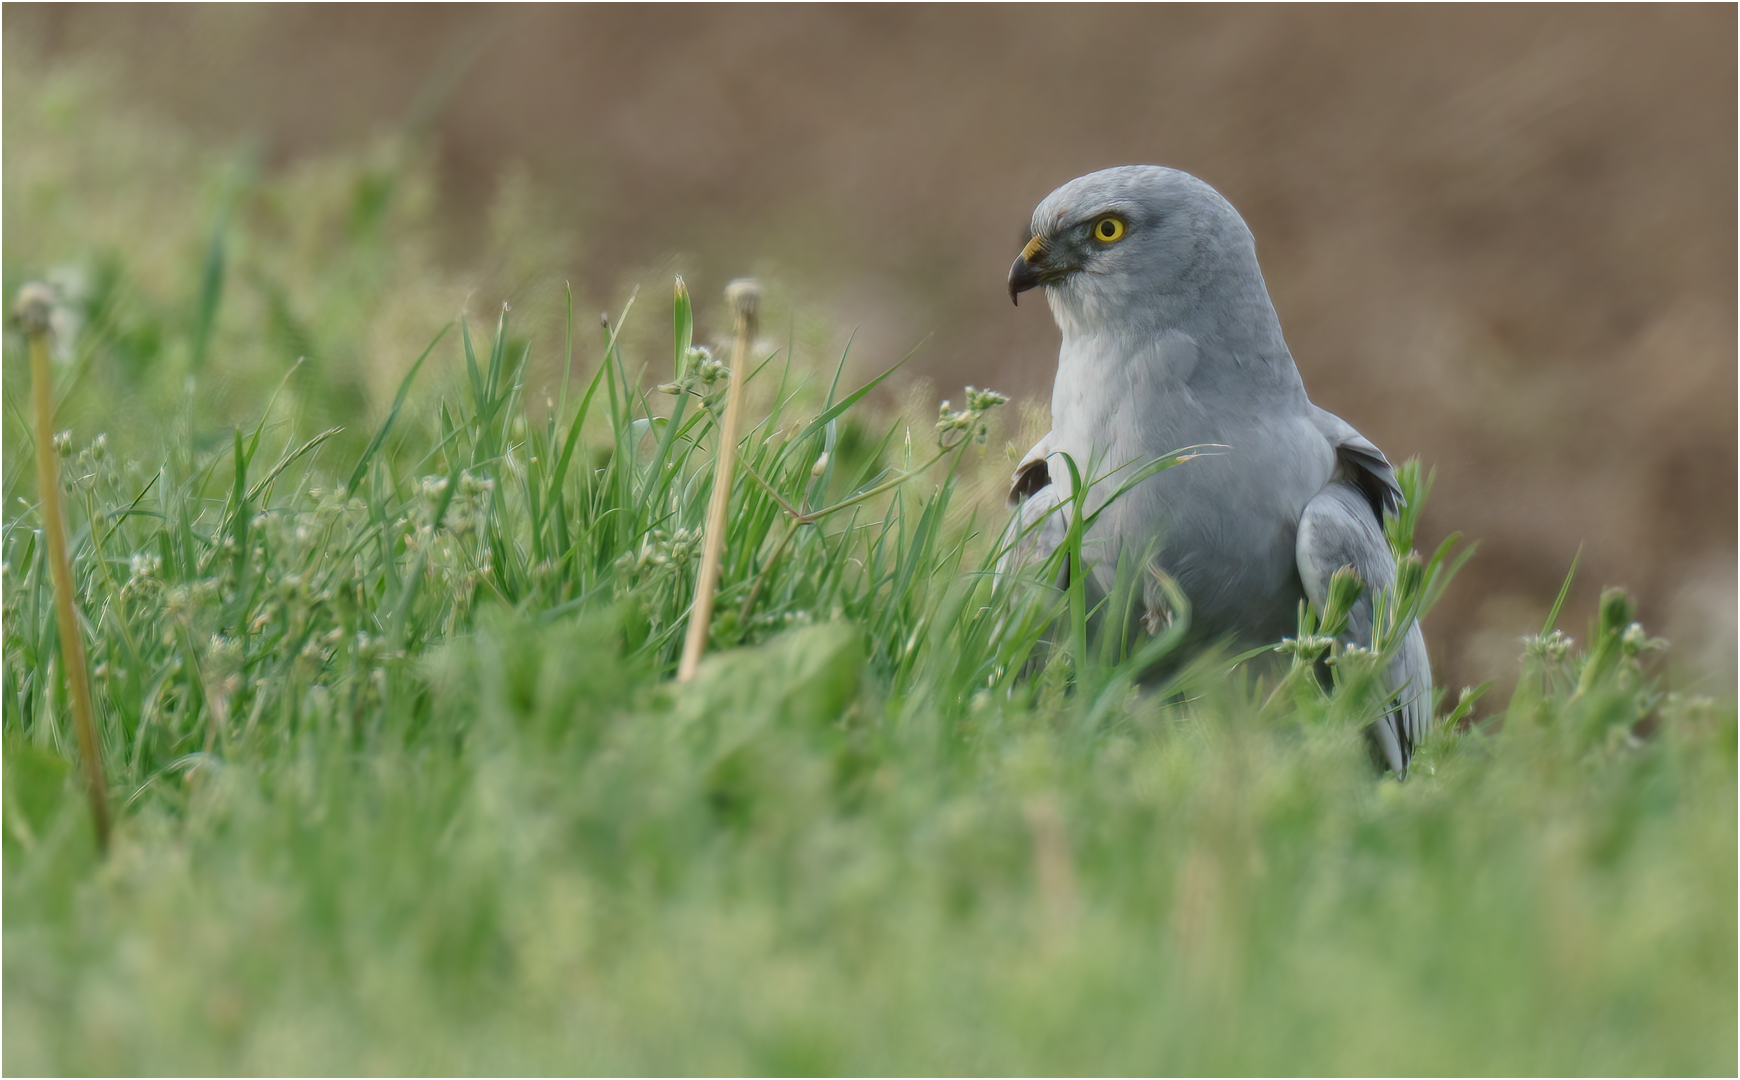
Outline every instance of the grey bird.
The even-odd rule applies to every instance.
[[[1394,587],[1397,565],[1383,533],[1382,520],[1403,498],[1389,461],[1350,425],[1309,401],[1259,270],[1253,236],[1236,210],[1208,184],[1184,172],[1159,166],[1128,166],[1095,172],[1058,187],[1033,212],[1030,241],[1009,272],[1010,297],[1041,286],[1063,337],[1052,399],[1052,429],[1022,461],[1009,496],[1024,557],[1048,555],[1064,538],[1071,479],[1059,455],[1070,454],[1088,487],[1087,513],[1101,507],[1130,472],[1171,451],[1214,443],[1214,450],[1144,479],[1109,506],[1083,540],[1094,566],[1089,582],[1108,589],[1120,553],[1152,554],[1152,567],[1171,577],[1188,601],[1187,651],[1218,641],[1244,647],[1275,643],[1295,632],[1298,602],[1305,597],[1321,612],[1335,571],[1350,566],[1364,585],[1342,639],[1367,647],[1371,641],[1374,592]],[[1386,672],[1394,709],[1367,731],[1382,761],[1400,778],[1431,723],[1432,683],[1423,636],[1416,622]],[[1163,604],[1150,596],[1150,627]]]

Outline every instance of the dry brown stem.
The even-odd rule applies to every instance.
[[[87,664],[74,599],[74,587],[59,496],[58,457],[53,445],[53,403],[47,344],[54,295],[46,286],[31,284],[20,290],[13,313],[28,339],[35,414],[35,445],[41,509],[61,644],[61,656],[99,849],[107,852],[110,830],[106,781],[94,720]]]
[[[754,279],[740,279],[727,286],[726,297],[735,317],[735,334],[726,407],[720,422],[715,477],[708,509],[702,558],[677,679],[686,682],[695,675],[707,642],[720,569],[728,506],[737,448],[737,432],[749,367],[749,350],[756,334],[760,287]]]

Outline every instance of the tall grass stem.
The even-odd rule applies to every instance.
[[[53,397],[48,355],[48,341],[53,294],[46,286],[31,284],[21,289],[13,311],[28,340],[35,414],[35,447],[42,520],[46,539],[61,647],[62,659],[99,850],[107,852],[110,832],[106,780],[93,717],[88,669],[74,601],[74,588],[59,494],[58,456],[53,443]]]
[[[706,520],[703,551],[678,674],[678,681],[689,681],[697,671],[708,638],[719,573],[736,452],[737,432],[749,367],[749,352],[756,334],[761,285],[751,278],[733,281],[726,290],[727,300],[734,314],[735,334],[725,412],[720,425],[715,477]]]

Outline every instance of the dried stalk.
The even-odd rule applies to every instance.
[[[62,668],[65,674],[99,850],[107,851],[110,831],[106,780],[94,722],[87,663],[74,601],[74,587],[59,496],[58,457],[53,445],[53,402],[47,347],[54,294],[45,286],[33,283],[20,290],[13,312],[28,340],[35,413],[35,440],[39,494],[61,645]]]
[[[749,367],[749,351],[756,332],[760,287],[753,279],[741,279],[730,283],[725,294],[735,317],[735,336],[725,411],[719,426],[715,477],[706,519],[703,551],[677,680],[688,681],[696,673],[708,638],[718,580],[737,445],[737,429]]]

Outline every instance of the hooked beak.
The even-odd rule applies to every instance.
[[[1018,305],[1018,294],[1058,279],[1065,275],[1071,268],[1058,266],[1048,259],[1048,246],[1044,236],[1034,236],[1011,266],[1008,282],[1009,292],[1012,302]]]

